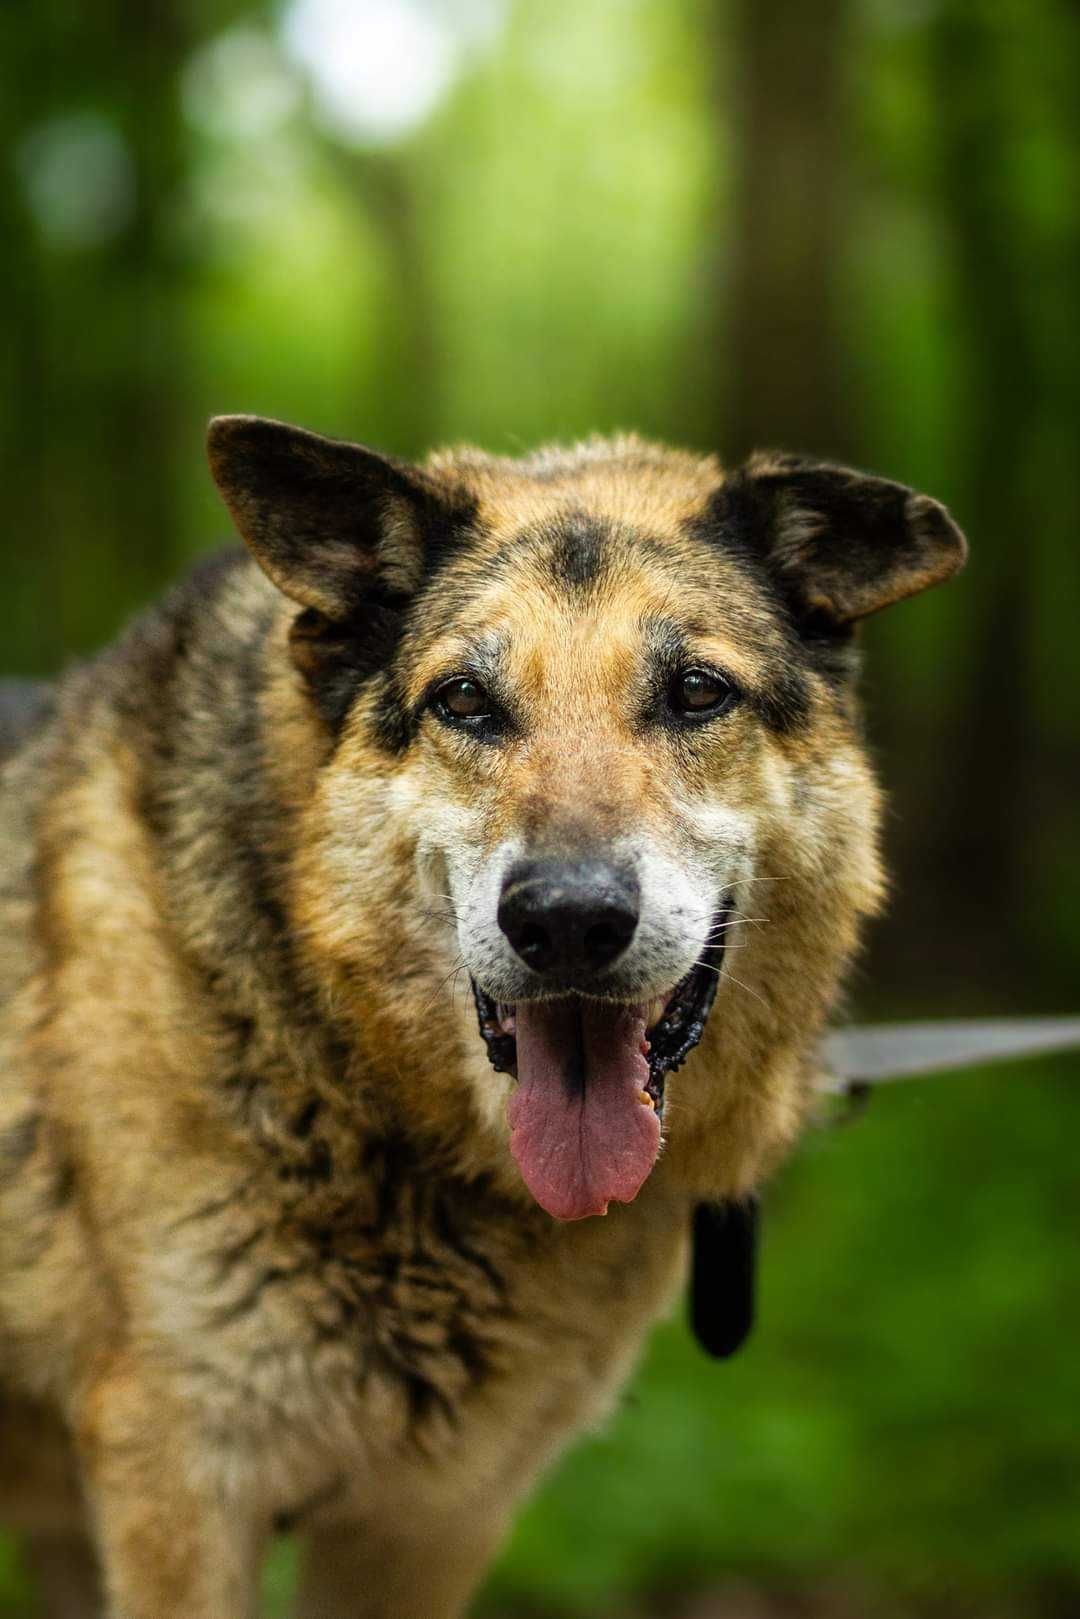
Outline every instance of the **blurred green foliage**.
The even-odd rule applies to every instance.
[[[510,1598],[543,1590],[546,1608],[605,1613],[612,1593],[689,1588],[735,1571],[781,1588],[835,1573],[897,1598],[959,1612],[1023,1591],[1027,1612],[1078,1586],[1076,1412],[1080,1407],[1080,1364],[1073,1347],[1080,1318],[1074,1272],[1062,1258],[1063,1224],[1075,1181],[1055,1142],[1080,1120],[1080,1075],[1046,1067],[924,1083],[879,1096],[858,1129],[815,1138],[768,1200],[760,1325],[749,1349],[727,1367],[706,1362],[679,1323],[658,1333],[643,1374],[613,1429],[567,1462],[549,1490],[529,1509],[492,1588]]]
[[[1075,1010],[1080,943],[1077,741],[1080,737],[1080,12],[1066,0],[360,0],[256,4],[246,0],[8,0],[0,12],[0,462],[9,534],[0,559],[7,672],[48,672],[93,649],[227,527],[203,467],[202,426],[213,411],[260,411],[407,454],[465,438],[499,452],[622,426],[736,455],[758,440],[854,460],[948,499],[974,542],[964,582],[874,622],[866,637],[871,730],[893,798],[887,837],[897,892],[854,991],[861,1013]],[[490,1607],[603,1615],[734,1574],[789,1592],[834,1577],[920,1611],[1065,1615],[1080,1611],[1077,1216],[1071,1128],[1080,1124],[1077,1064],[1061,1062],[907,1086],[880,1098],[858,1130],[815,1137],[770,1196],[762,1328],[739,1362],[721,1369],[701,1361],[680,1325],[662,1328],[619,1419],[568,1459],[527,1512],[489,1587]],[[12,1550],[0,1542],[0,1586],[11,1613],[24,1611]]]

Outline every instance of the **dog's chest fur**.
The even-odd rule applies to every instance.
[[[330,1125],[271,1151],[264,1142],[222,1157],[215,1175],[200,1179],[169,1151],[176,1134],[164,1124],[120,1200],[87,1178],[51,1216],[48,1245],[67,1306],[81,1316],[77,1360],[91,1363],[125,1321],[136,1321],[153,1379],[196,1420],[199,1474],[267,1526],[285,1527],[414,1507],[423,1498],[436,1512],[467,1498],[491,1507],[517,1496],[572,1432],[605,1416],[657,1312],[667,1305],[683,1271],[686,1226],[684,1200],[666,1198],[660,1185],[637,1207],[614,1210],[610,1219],[558,1230],[541,1214],[530,1220],[492,1188],[447,1176],[395,1137],[356,1133],[350,1142]],[[39,1286],[12,1307],[16,1360],[6,1367],[0,1338],[0,1380],[65,1404],[50,1301]],[[27,1170],[36,1185],[55,1185],[60,1141],[43,1127]],[[105,1295],[111,1307],[95,1328],[91,1298]]]
[[[366,1169],[346,1190],[329,1185],[287,1196],[261,1176],[184,1214],[185,1237],[150,1268],[145,1284],[160,1294],[159,1326],[173,1362],[171,1377],[204,1412],[207,1465],[216,1453],[224,1471],[248,1470],[245,1489],[257,1491],[265,1514],[289,1520],[298,1513],[362,1512],[394,1495],[517,1492],[568,1433],[603,1416],[638,1350],[647,1324],[668,1301],[684,1266],[685,1208],[657,1191],[641,1208],[621,1209],[591,1227],[542,1232],[489,1190],[427,1175],[400,1143],[375,1140],[359,1149]]]

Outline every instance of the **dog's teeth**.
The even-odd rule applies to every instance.
[[[515,1005],[499,1003],[497,1007],[497,1015],[501,1031],[507,1035],[514,1035],[516,1030]]]
[[[652,1028],[662,1017],[666,1007],[665,998],[661,996],[653,999],[646,1008],[646,1029]]]
[[[655,1106],[652,1098],[647,1091],[643,1089],[639,1091],[639,1100],[651,1109]]]

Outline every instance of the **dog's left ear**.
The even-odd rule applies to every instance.
[[[210,421],[207,449],[212,473],[239,532],[258,563],[283,593],[299,604],[339,623],[352,617],[372,592],[398,597],[412,593],[420,581],[425,557],[446,542],[455,517],[434,481],[421,470],[350,443],[332,440],[282,423],[251,416],[221,416]]]
[[[903,485],[838,466],[759,451],[723,486],[719,507],[726,524],[761,557],[798,617],[847,625],[951,577],[962,565],[968,552],[965,538],[942,504]]]

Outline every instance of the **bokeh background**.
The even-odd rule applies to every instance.
[[[974,543],[963,581],[874,621],[866,634],[870,731],[892,799],[887,833],[896,894],[852,990],[853,1016],[1080,1011],[1080,834],[1080,8],[1066,0],[288,0],[6,0],[0,10],[0,475],[7,534],[0,555],[4,673],[49,673],[104,643],[136,608],[227,532],[203,464],[203,423],[213,411],[258,411],[411,455],[438,441],[474,440],[499,453],[618,426],[739,456],[756,443],[837,456],[924,488],[949,502]],[[1080,1615],[1080,1195],[1080,1062],[1056,1059],[894,1087],[853,1128],[817,1133],[768,1196],[760,1328],[729,1367],[706,1364],[678,1320],[661,1328],[616,1422],[569,1457],[527,1509],[480,1602],[484,1615],[713,1619]],[[33,1611],[14,1548],[0,1540],[0,1612]],[[270,1570],[268,1602],[283,1613],[293,1553],[284,1545]]]

